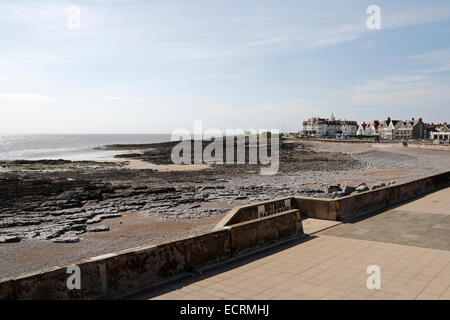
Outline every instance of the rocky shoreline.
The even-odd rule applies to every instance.
[[[300,179],[287,179],[287,177],[299,177],[308,172],[314,176],[314,172],[328,173],[332,176],[337,173],[364,170],[368,165],[353,157],[336,152],[318,151],[306,144],[297,141],[281,142],[280,149],[280,170],[276,176],[259,176],[260,164],[234,164],[214,165],[210,168],[195,172],[161,172],[153,170],[131,170],[118,167],[111,167],[107,170],[85,170],[81,169],[46,172],[4,173],[0,176],[0,243],[39,240],[45,240],[57,242],[78,242],[80,234],[87,232],[104,232],[109,230],[100,224],[106,219],[119,218],[123,213],[134,212],[146,216],[154,217],[162,221],[168,220],[179,221],[203,218],[224,214],[234,205],[264,200],[282,196],[295,195],[325,198],[335,198],[384,186],[385,182],[349,184],[339,183],[305,183]],[[145,144],[144,152],[135,157],[156,164],[166,164],[170,155],[169,150],[173,143]],[[56,161],[53,166],[69,164]],[[148,157],[159,150],[158,157]],[[46,166],[52,163],[45,161]]]
[[[328,198],[339,197],[345,194],[383,186],[393,182],[400,183],[450,170],[450,152],[439,150],[422,150],[399,146],[337,143],[306,141],[283,142],[280,146],[280,169],[277,175],[269,176],[259,175],[259,165],[224,165],[202,166],[201,170],[191,171],[188,164],[183,171],[166,169],[172,167],[153,160],[156,166],[130,166],[134,161],[146,164],[145,159],[139,159],[148,147],[118,150],[140,154],[133,158],[122,158],[109,164],[48,162],[42,170],[29,170],[30,166],[34,168],[41,167],[40,161],[27,163],[28,169],[19,170],[18,163],[6,162],[2,166],[8,166],[8,170],[0,169],[0,242],[0,276],[7,277],[40,270],[130,248],[154,244],[211,230],[233,206],[290,195]],[[151,145],[152,150],[158,149],[157,145]],[[158,169],[159,163],[164,170]]]

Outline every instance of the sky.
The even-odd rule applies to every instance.
[[[130,0],[48,1],[0,0],[0,134],[23,133],[170,133],[180,127],[192,131],[194,121],[201,121],[204,129],[275,129],[299,131],[303,120],[314,116],[328,117],[333,113],[336,118],[364,121],[419,118],[436,123],[450,120],[450,1],[311,0],[182,0]],[[367,26],[369,4],[380,7],[380,29],[371,30]]]

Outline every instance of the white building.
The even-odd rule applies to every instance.
[[[378,133],[381,139],[387,139],[392,140],[393,138],[394,140],[397,135],[398,129],[403,125],[403,121],[399,120],[391,120],[389,116],[386,121],[384,121],[380,124],[378,129]]]
[[[431,139],[446,142],[450,142],[450,129],[447,124],[447,123],[438,126],[438,131],[434,131],[430,132],[430,135]]]
[[[378,129],[380,124],[378,120],[375,120],[375,121],[359,124],[358,129],[356,134],[358,135],[373,136],[378,135]]]
[[[302,135],[321,137],[322,136],[330,136],[343,135],[348,136],[357,134],[358,126],[356,121],[340,120],[336,120],[333,113],[329,119],[319,118],[311,118],[303,122],[303,128]]]

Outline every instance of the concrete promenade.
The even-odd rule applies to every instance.
[[[306,235],[301,239],[270,249],[211,270],[202,274],[132,297],[139,299],[450,299],[450,187],[357,221],[342,223],[331,221],[305,219],[304,226]],[[367,269],[369,265],[378,265],[381,271],[381,288],[369,290],[366,284],[368,278]]]

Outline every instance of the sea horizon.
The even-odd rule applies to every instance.
[[[54,159],[77,160],[113,160],[115,155],[120,153],[116,151],[100,150],[95,148],[113,144],[137,144],[166,142],[171,140],[171,134],[0,134],[0,160],[33,160]]]

